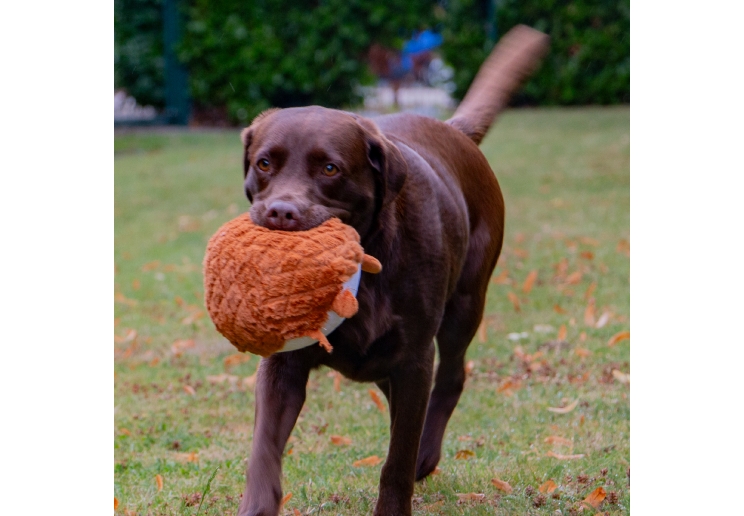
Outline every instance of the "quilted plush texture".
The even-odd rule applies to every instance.
[[[342,291],[342,285],[353,276],[362,262],[365,270],[378,273],[381,267],[373,257],[365,256],[356,230],[334,218],[311,230],[298,232],[271,230],[253,224],[248,214],[244,214],[223,225],[209,240],[204,260],[205,304],[216,328],[240,351],[266,356],[282,349],[286,340],[304,336],[316,338],[329,353],[332,348],[320,331],[332,309],[342,317],[352,317],[358,310],[357,301],[349,291]]]

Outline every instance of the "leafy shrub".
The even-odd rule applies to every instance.
[[[629,0],[576,0],[568,2],[557,0],[499,0],[496,11],[497,34],[503,34],[517,24],[525,24],[547,33],[551,38],[551,48],[541,67],[514,99],[516,104],[599,104],[626,103],[630,101],[630,81]],[[482,21],[483,9],[476,0],[450,0],[443,50],[445,58],[455,69],[456,96],[461,99],[490,49]]]
[[[115,48],[114,55],[115,88],[125,88],[129,94],[136,98],[140,105],[152,105],[161,109],[164,105],[164,73],[162,7],[162,0],[115,0],[114,5],[115,18],[114,25]]]

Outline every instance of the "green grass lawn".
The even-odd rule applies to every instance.
[[[439,473],[416,485],[414,514],[574,514],[629,513],[629,339],[608,347],[608,339],[629,327],[629,108],[612,108],[513,110],[504,114],[481,146],[502,186],[507,208],[505,245],[489,291],[484,325],[468,351],[470,371],[465,390],[447,430]],[[119,514],[235,514],[243,487],[246,457],[250,449],[254,411],[253,380],[259,357],[239,362],[231,345],[217,333],[203,309],[201,263],[208,238],[221,224],[249,208],[242,192],[242,151],[237,132],[138,132],[115,136],[115,492]],[[283,514],[358,515],[372,513],[381,465],[354,468],[352,462],[373,455],[385,458],[388,442],[388,414],[378,410],[368,391],[375,386],[342,380],[336,391],[332,371],[323,368],[311,375],[306,404],[285,453],[283,487],[291,495]],[[597,510],[581,502],[599,486],[608,494]],[[513,487],[510,493],[497,489],[492,482],[496,477]],[[551,479],[558,488],[543,495],[538,488]],[[351,438],[351,445],[334,445],[331,435]],[[548,409],[576,403],[572,411],[560,414]],[[531,289],[524,283],[534,270],[537,276]]]

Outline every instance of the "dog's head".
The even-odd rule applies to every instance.
[[[250,214],[255,223],[270,229],[293,230],[308,230],[335,216],[353,227],[363,236],[371,229],[377,216],[395,197],[401,189],[405,180],[407,168],[400,152],[379,130],[370,120],[345,112],[313,106],[302,108],[273,109],[260,114],[240,135],[244,146],[244,186],[247,197],[252,204]]]

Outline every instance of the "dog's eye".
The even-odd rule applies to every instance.
[[[269,170],[270,164],[268,160],[266,159],[262,159],[257,162],[257,166],[260,170],[265,172]]]
[[[339,171],[338,167],[336,165],[332,164],[328,164],[324,166],[323,171],[324,175],[328,176],[329,177],[335,176]]]

